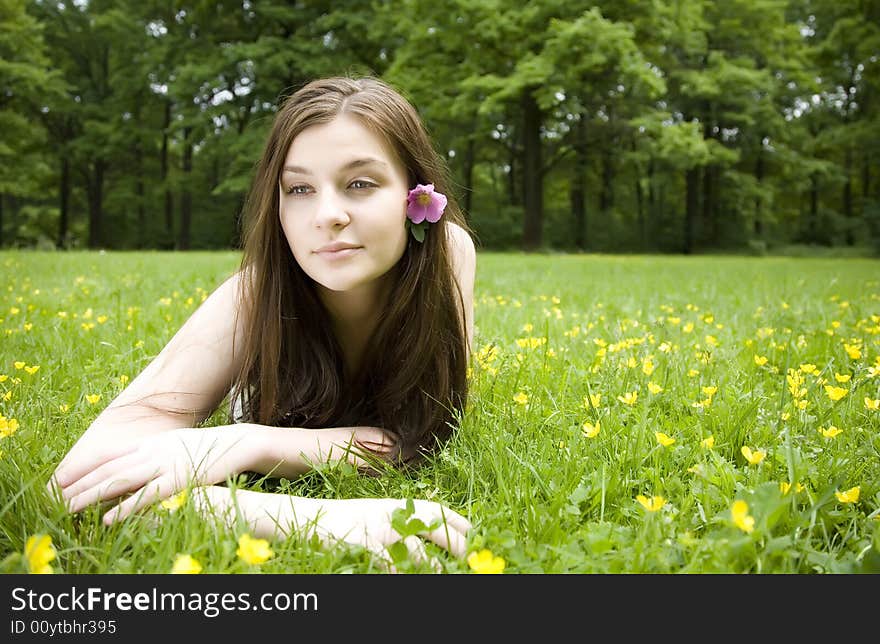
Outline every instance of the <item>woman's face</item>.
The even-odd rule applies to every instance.
[[[408,187],[406,170],[381,139],[353,116],[342,114],[329,123],[309,127],[296,136],[287,152],[280,181],[279,210],[280,222],[293,255],[303,271],[318,284],[319,290],[368,293],[403,255],[407,240],[405,224]]]

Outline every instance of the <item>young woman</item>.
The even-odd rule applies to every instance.
[[[447,172],[413,106],[386,83],[371,77],[323,79],[309,83],[286,99],[279,109],[255,175],[246,205],[244,246],[240,269],[207,298],[150,364],[105,408],[59,464],[50,482],[73,513],[91,505],[119,501],[103,517],[107,525],[186,488],[201,511],[230,518],[234,506],[260,536],[283,536],[293,530],[313,529],[325,539],[358,543],[379,553],[399,537],[391,528],[391,512],[405,505],[404,499],[314,499],[216,486],[238,472],[293,478],[319,463],[344,458],[373,474],[382,461],[399,466],[413,465],[442,446],[454,430],[466,403],[466,371],[473,329],[474,244],[448,187]],[[414,517],[441,526],[421,535],[458,555],[465,554],[469,520],[441,504],[417,499]],[[231,424],[198,428],[225,400],[231,401]],[[411,537],[407,544],[415,554],[425,543]]]

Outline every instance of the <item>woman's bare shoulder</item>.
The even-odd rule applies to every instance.
[[[448,237],[450,244],[450,249],[453,260],[457,266],[465,265],[475,263],[476,251],[474,241],[472,235],[462,226],[454,222],[448,222]]]

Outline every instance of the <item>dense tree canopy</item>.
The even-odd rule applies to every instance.
[[[279,99],[315,76],[370,73],[390,81],[416,104],[453,173],[459,198],[483,248],[675,252],[759,248],[790,243],[880,247],[880,0],[649,0],[513,2],[509,0],[355,0],[351,2],[259,0],[82,0],[74,1],[0,0],[0,245],[107,248],[225,248],[238,244],[239,216],[253,168]]]

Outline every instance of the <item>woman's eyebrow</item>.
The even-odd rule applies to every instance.
[[[386,166],[389,164],[379,159],[370,157],[355,159],[347,163],[339,169],[341,171],[345,171],[371,164],[376,164]],[[301,166],[291,165],[286,165],[282,168],[284,172],[289,172],[308,175],[312,175],[311,171]]]

